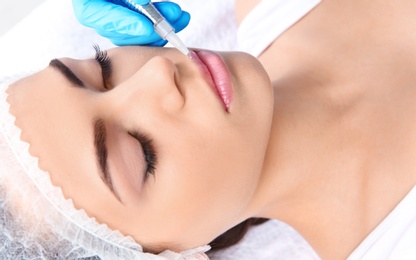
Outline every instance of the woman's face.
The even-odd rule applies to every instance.
[[[62,187],[65,196],[73,199],[75,206],[83,209],[98,221],[133,237],[139,243],[156,251],[165,249],[182,250],[206,244],[218,235],[247,217],[247,209],[250,204],[260,174],[268,139],[272,115],[272,92],[269,78],[256,59],[244,53],[219,53],[226,66],[212,53],[203,51],[190,59],[174,49],[142,47],[124,47],[108,50],[111,65],[106,64],[105,54],[101,53],[94,58],[83,60],[65,58],[53,61],[46,69],[13,84],[8,90],[12,113],[17,117],[16,123],[22,130],[22,139],[30,143],[30,152],[39,158],[39,166],[50,173],[53,184]],[[219,96],[217,89],[224,94]]]

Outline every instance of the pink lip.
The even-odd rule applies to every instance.
[[[227,112],[229,111],[233,96],[233,91],[231,78],[228,69],[225,64],[221,57],[217,54],[213,52],[204,50],[200,50],[196,51],[190,51],[193,60],[199,67],[202,73],[206,80],[214,89],[217,94],[221,100]]]

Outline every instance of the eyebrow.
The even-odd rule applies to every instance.
[[[78,78],[78,77],[72,70],[59,60],[58,59],[54,59],[50,61],[49,66],[50,66],[56,69],[70,82],[77,87],[80,87],[85,88],[85,85],[83,81]]]
[[[111,175],[108,169],[107,156],[108,158],[108,152],[106,144],[106,131],[104,123],[102,120],[99,119],[94,121],[94,144],[96,152],[96,157],[98,164],[100,168],[100,177],[104,183],[118,200],[122,203],[119,195],[114,188],[111,177]]]
[[[103,121],[99,119],[100,120],[95,120],[94,127],[94,144],[96,152],[96,156],[100,169],[100,177],[104,183],[118,200],[122,203],[119,195],[114,188],[112,182],[111,175],[109,171],[107,162],[108,152],[106,144],[106,131],[105,126]],[[49,64],[51,67],[55,68],[70,82],[77,87],[85,88],[84,82],[79,79],[71,69],[64,64],[58,59],[52,59]]]

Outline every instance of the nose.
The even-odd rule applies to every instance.
[[[129,113],[137,113],[151,110],[152,113],[165,114],[172,114],[177,112],[184,106],[184,98],[181,93],[179,83],[176,79],[179,77],[177,68],[172,61],[164,57],[156,56],[149,60],[133,74],[129,77],[125,79],[116,86],[112,90],[108,91],[108,96],[107,101],[111,107],[112,111],[124,114]]]

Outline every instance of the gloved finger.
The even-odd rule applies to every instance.
[[[114,45],[121,46],[138,46],[136,45],[145,46],[149,46],[162,47],[167,44],[167,41],[162,39],[158,41],[152,42],[140,43],[141,39],[138,37],[131,37],[129,38],[123,39],[117,38],[119,39],[111,39],[111,41]]]
[[[181,18],[183,12],[180,6],[177,4],[173,2],[156,2],[152,4],[158,9],[158,10],[170,23],[174,22],[180,18]]]
[[[189,24],[190,20],[190,15],[189,13],[184,11],[183,13],[182,11],[182,15],[179,19],[172,23],[171,21],[171,25],[175,28],[175,32],[180,32],[182,30]]]
[[[154,32],[153,25],[146,17],[123,6],[105,1],[93,0],[73,0],[73,5],[74,13],[80,23],[88,27],[117,33],[147,36]]]
[[[130,45],[144,45],[159,46],[163,46],[167,43],[164,39],[163,41],[160,36],[154,32],[150,35],[145,37],[143,36],[138,36],[127,34],[120,34],[105,30],[97,29],[96,31],[102,36],[110,39],[112,43],[119,46]],[[181,18],[171,25],[175,28],[175,32],[178,32],[185,28],[189,24],[190,17],[189,13],[183,12]]]
[[[145,37],[138,37],[130,35],[118,35],[113,37],[105,36],[106,32],[99,33],[103,36],[109,38],[114,44],[119,46],[128,45],[143,45],[158,46],[162,46],[166,45],[167,41],[160,38],[161,37],[154,32],[152,35]],[[190,17],[189,13],[183,12],[182,17],[171,25],[175,28],[175,32],[178,32],[185,28],[189,24]]]
[[[108,37],[108,32],[98,30],[97,32],[101,35],[107,38],[109,38],[112,43],[119,46],[132,45],[150,45],[161,40],[160,36],[154,32],[154,33],[150,35],[145,37],[141,36],[124,35],[122,34],[112,35],[112,37]]]
[[[136,3],[134,4],[144,5],[148,3],[149,2],[151,1],[149,0],[132,0],[132,2]],[[112,0],[112,2],[113,2],[120,5],[124,5],[124,3],[120,0]]]

